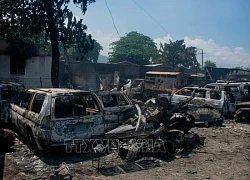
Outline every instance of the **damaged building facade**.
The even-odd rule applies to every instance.
[[[12,82],[18,83],[23,85],[27,88],[51,87],[52,87],[51,78],[51,68],[52,58],[51,56],[47,56],[43,52],[39,52],[34,56],[28,59],[24,59],[18,56],[11,56],[13,55],[7,53],[7,50],[8,46],[4,41],[0,41],[0,79],[1,81]]]
[[[132,80],[140,78],[144,79],[146,72],[151,71],[175,72],[180,71],[181,70],[167,66],[162,65],[152,66],[140,66],[126,61],[119,63],[114,64],[94,63],[86,63],[74,61],[70,61],[68,66],[69,72],[69,76],[74,87],[75,88],[90,90],[90,89],[95,90],[100,89],[100,83],[107,87],[110,87],[106,89],[112,89],[115,83],[115,77],[118,76],[122,79],[130,79]],[[60,61],[60,87],[66,87],[65,65],[65,61]]]

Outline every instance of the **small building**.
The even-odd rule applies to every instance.
[[[52,58],[51,56],[47,56],[42,52],[38,52],[37,55],[28,59],[24,59],[21,57],[13,55],[7,53],[7,49],[8,45],[3,41],[0,41],[0,80],[8,82],[13,82],[18,83],[23,85],[27,88],[33,88],[48,87],[46,88],[52,87],[51,78],[51,70]]]
[[[136,79],[144,79],[146,72],[151,71],[161,71],[159,72],[168,71],[166,72],[175,71],[179,71],[179,69],[159,64],[157,66],[151,65],[147,65],[145,66],[141,65],[137,65],[133,63],[126,61],[121,62],[113,64],[101,63],[88,63],[73,61],[68,61],[68,67],[69,77],[72,81],[73,87],[78,87],[85,90],[100,90],[100,83],[107,88],[106,89],[114,88],[114,85],[118,83],[114,82],[118,74],[119,76],[119,80],[130,79],[132,81]],[[60,87],[66,87],[65,66],[65,62],[60,60]]]
[[[146,72],[145,79],[145,88],[148,89],[152,89],[165,90],[175,88],[177,89],[183,87],[187,85],[187,83],[188,75],[184,73],[180,72],[164,72],[148,71],[150,72]]]

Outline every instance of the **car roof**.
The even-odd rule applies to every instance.
[[[225,83],[226,82],[222,83],[210,83],[206,85],[215,86],[237,86],[241,85],[250,86],[250,82],[231,82]]]
[[[122,91],[99,91],[98,90],[97,95],[101,96],[110,95],[120,95],[125,93]]]
[[[65,94],[80,93],[91,94],[91,92],[90,91],[78,90],[73,89],[61,88],[39,88],[35,89],[29,89],[26,91],[40,93],[45,93],[55,95],[61,95]]]
[[[200,87],[183,87],[185,88],[181,88],[183,89],[187,88],[192,89],[204,90],[209,91],[213,91],[220,92],[217,90],[208,88]],[[181,90],[181,89],[180,88],[180,90]]]
[[[14,86],[23,87],[23,85],[21,84],[10,82],[0,81],[0,86]]]

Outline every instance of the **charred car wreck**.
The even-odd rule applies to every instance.
[[[243,102],[236,104],[236,108],[235,117],[234,115],[235,120],[240,121],[249,120],[250,116],[250,103],[248,100],[247,102]]]
[[[105,133],[123,123],[124,120],[136,115],[134,106],[131,102],[125,95],[123,92],[99,92],[98,95],[92,92],[79,90],[52,88],[50,89],[30,89],[21,93],[15,102],[10,105],[10,121],[17,132],[26,139],[28,145],[31,149],[46,150],[53,150],[57,147],[61,147],[76,140],[95,138],[102,138]]]
[[[10,103],[14,102],[18,95],[24,90],[24,86],[23,86],[20,84],[8,82],[0,81],[0,117],[1,121],[5,121],[1,123],[3,123],[7,122],[8,118],[8,107]]]
[[[117,127],[117,125],[121,125],[124,121],[135,116],[137,113],[136,107],[135,106],[127,96],[121,91],[100,91],[96,93],[98,94],[97,95],[101,101],[104,107],[105,113],[105,121],[106,119],[109,123],[108,122],[109,129]]]
[[[22,85],[15,83],[0,81],[0,144],[1,144],[0,148],[0,152],[4,152],[9,150],[10,148],[14,146],[15,140],[15,135],[13,131],[9,129],[9,123],[8,119],[9,115],[9,110],[8,108],[10,103],[14,102],[17,97],[24,88]]]
[[[171,110],[158,107],[150,101],[146,103],[140,103],[133,105],[122,92],[102,92],[97,95],[93,92],[68,89],[52,89],[30,89],[21,93],[15,102],[10,104],[10,121],[17,132],[25,138],[30,149],[45,150],[54,150],[60,147],[72,144],[72,140],[96,139],[97,138],[101,139],[108,138],[108,139],[117,138],[124,144],[128,144],[127,140],[131,140],[137,138],[151,139],[155,140],[160,138],[164,140],[162,142],[167,148],[167,152],[173,154],[176,147],[187,143],[188,139],[198,136],[188,131],[194,126],[194,118],[186,113],[186,104],[195,97],[191,96],[186,102],[180,102]],[[119,109],[109,109],[107,103],[116,98],[120,98],[120,104],[123,110]],[[115,112],[123,113],[122,121],[113,121],[121,118]],[[182,112],[180,116],[173,116],[174,112]],[[110,107],[119,107],[119,102],[115,105],[110,105]],[[123,115],[129,112],[127,117]],[[114,118],[110,118],[113,112]]]
[[[191,113],[195,116],[196,122],[204,123],[208,123],[216,121],[218,121],[221,123],[224,118],[227,118],[232,117],[235,112],[235,102],[233,96],[229,93],[225,91],[222,91],[205,88],[191,87],[186,87],[179,90],[170,96],[166,94],[167,95],[163,94],[159,95],[159,101],[161,104],[168,105],[174,105],[189,98],[193,92],[195,96],[188,104],[189,110],[190,108],[190,113]]]
[[[65,145],[67,140],[78,139],[85,139],[104,134],[107,122],[103,120],[104,110],[103,105],[95,94],[90,92],[70,89],[29,89],[20,94],[16,101],[10,105],[10,119],[16,131],[23,135],[27,141],[29,148],[43,150],[48,150]]]
[[[146,149],[149,152],[156,153],[160,150],[168,154],[174,154],[178,148],[189,148],[190,146],[194,146],[200,143],[202,144],[203,140],[196,134],[189,131],[194,125],[195,118],[187,114],[187,104],[194,98],[194,94],[191,97],[184,102],[179,103],[171,109],[169,110],[165,108],[155,106],[151,101],[137,105],[138,111],[139,111],[137,119],[131,119],[125,124],[117,128],[110,131],[105,134],[107,138],[112,139],[119,139],[122,145],[119,150],[120,155],[129,160],[133,160],[136,154],[141,152]],[[181,116],[173,116],[173,114],[181,111]],[[151,146],[148,140],[153,141],[154,146]]]

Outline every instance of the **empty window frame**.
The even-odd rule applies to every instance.
[[[220,100],[221,98],[221,92],[214,91],[210,91],[210,99]]]
[[[193,89],[188,88],[184,88],[180,90],[175,94],[180,95],[187,96],[191,96],[193,91],[195,90]]]
[[[10,74],[15,74],[24,75],[25,73],[25,59],[19,56],[11,56],[10,59]]]
[[[36,94],[32,105],[31,111],[32,111],[38,114],[40,113],[43,103],[44,103],[45,95],[40,94]]]
[[[72,96],[59,96],[55,98],[55,117],[58,118],[64,118],[80,116],[84,116],[92,114],[97,114],[101,111],[100,110],[95,98],[94,99],[93,95],[74,95]]]
[[[101,97],[104,107],[110,107],[119,106],[128,105],[128,103],[124,97],[123,95],[119,94],[117,95],[106,95]]]
[[[206,90],[198,89],[195,91],[195,97],[201,98],[205,98],[206,94]]]
[[[24,97],[21,103],[21,107],[27,109],[28,111],[29,107],[30,103],[31,103],[32,97],[32,93],[26,92],[25,94],[24,92]]]

